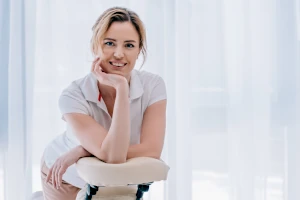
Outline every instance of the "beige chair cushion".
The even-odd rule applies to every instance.
[[[124,186],[130,184],[137,184],[153,182],[157,181],[166,180],[168,175],[169,167],[161,160],[145,157],[134,158],[127,160],[127,162],[120,164],[111,164],[105,163],[94,157],[86,157],[78,160],[76,167],[79,175],[83,180],[92,185],[101,186]]]

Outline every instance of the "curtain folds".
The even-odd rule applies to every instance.
[[[89,44],[92,33],[91,28],[98,17],[105,9],[114,6],[125,6],[137,12],[146,26],[148,43],[148,59],[142,69],[161,75],[165,81],[168,93],[167,130],[163,158],[171,167],[168,182],[154,184],[146,200],[197,200],[201,199],[220,200],[290,200],[300,199],[300,194],[297,188],[300,178],[298,171],[300,164],[298,157],[300,137],[300,83],[299,0],[170,0],[157,1],[149,0],[142,1],[136,0],[92,0],[87,2],[31,0],[1,0],[0,5],[0,94],[0,148],[4,156],[5,190],[6,199],[12,200],[27,197],[34,191],[41,190],[39,171],[40,158],[46,145],[65,130],[65,125],[60,116],[57,101],[62,90],[74,80],[88,73],[93,59],[90,51]],[[138,59],[136,68],[139,69],[143,59]],[[15,192],[15,184],[20,192]]]

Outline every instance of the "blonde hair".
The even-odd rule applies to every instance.
[[[144,60],[143,61],[143,65],[145,61],[147,56],[146,39],[146,33],[145,28],[142,21],[136,13],[126,8],[120,7],[113,7],[108,9],[98,18],[96,22],[92,28],[93,34],[91,40],[91,49],[94,56],[98,54],[97,53],[99,47],[99,45],[101,49],[101,41],[105,38],[103,38],[105,34],[108,30],[113,22],[131,22],[131,23],[135,28],[138,33],[140,41],[139,42],[139,47],[143,55]]]

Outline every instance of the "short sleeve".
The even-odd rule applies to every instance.
[[[150,96],[150,99],[148,105],[149,106],[161,100],[167,99],[167,96],[165,83],[163,79],[159,76],[158,75],[155,79]]]
[[[61,95],[59,99],[59,108],[63,117],[64,114],[71,113],[79,113],[83,114],[90,115],[89,110],[89,105],[82,93],[79,89],[69,88],[65,90],[64,90]]]

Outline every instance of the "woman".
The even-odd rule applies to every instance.
[[[61,93],[59,104],[63,119],[67,124],[67,131],[59,136],[46,147],[41,166],[41,175],[45,200],[75,200],[78,192],[86,183],[76,173],[75,164],[80,157],[93,156],[107,163],[122,163],[133,157],[151,157],[159,159],[162,151],[165,133],[166,113],[166,91],[164,81],[159,76],[146,72],[137,71],[133,68],[140,53],[146,56],[146,40],[145,29],[137,14],[125,8],[115,7],[104,12],[98,19],[93,27],[93,34],[91,42],[92,51],[95,57],[90,74],[81,79],[75,81]]]

